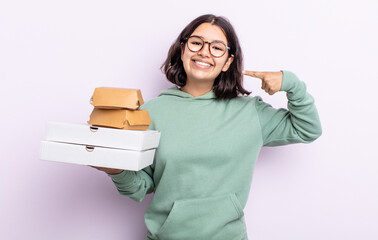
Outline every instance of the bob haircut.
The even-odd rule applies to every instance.
[[[200,24],[205,23],[209,23],[217,26],[221,28],[227,39],[229,48],[228,56],[234,55],[234,59],[229,68],[226,72],[221,72],[216,78],[213,85],[213,90],[217,99],[229,99],[237,97],[239,94],[248,95],[251,93],[244,89],[242,85],[243,77],[242,73],[243,63],[243,58],[241,48],[236,34],[231,24],[226,18],[209,14],[200,16],[195,19],[184,28],[174,43],[170,47],[167,58],[161,67],[166,76],[169,81],[178,86],[181,87],[185,86],[187,77],[181,58],[181,52],[182,50],[181,45],[186,43],[185,39],[189,37]]]

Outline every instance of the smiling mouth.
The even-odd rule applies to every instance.
[[[204,62],[196,60],[192,60],[197,64],[203,66],[208,67],[213,66],[211,64]]]

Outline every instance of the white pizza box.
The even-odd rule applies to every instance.
[[[45,140],[59,142],[71,143],[116,148],[135,150],[143,150],[157,148],[160,140],[160,132],[151,130],[128,130],[93,126],[86,124],[55,122],[47,122],[46,127],[46,133]]]
[[[41,141],[40,150],[40,159],[50,161],[87,165],[127,170],[138,171],[152,164],[154,159],[155,149],[153,149],[142,151],[127,150],[123,149],[109,148],[85,145],[46,141]]]

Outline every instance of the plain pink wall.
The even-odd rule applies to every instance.
[[[346,1],[319,0],[311,3],[299,0],[243,1],[190,1],[185,4],[164,0],[156,2],[98,1],[21,1],[0,1],[0,77],[1,81],[0,108],[1,149],[0,164],[0,239],[143,239],[146,232],[143,216],[152,195],[139,203],[118,194],[110,179],[103,173],[85,166],[39,161],[39,143],[44,137],[44,126],[47,121],[86,122],[92,109],[89,99],[95,87],[110,86],[142,89],[145,100],[153,98],[162,90],[170,86],[159,69],[166,56],[169,47],[185,25],[195,17],[208,12],[228,17],[236,29],[243,47],[246,70],[275,71],[282,69],[293,71],[306,83],[311,94],[315,97],[323,125],[324,134],[318,141],[308,145],[303,144],[263,149],[256,165],[249,200],[245,209],[249,238],[256,240],[378,239],[378,205],[377,104],[376,96],[377,82],[378,3],[374,0]],[[278,107],[286,107],[285,93],[270,97],[260,90],[260,80],[249,78],[244,80],[246,88]]]

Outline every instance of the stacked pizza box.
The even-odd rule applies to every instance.
[[[151,122],[148,111],[138,109],[144,103],[140,90],[136,89],[106,88],[96,88],[90,102],[94,107],[89,119],[88,124],[64,123],[60,122],[48,122],[46,128],[46,135],[45,140],[41,142],[40,159],[45,160],[95,166],[121,169],[137,171],[152,164],[155,152],[160,140],[160,132],[151,130],[147,130]]]

